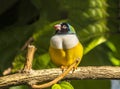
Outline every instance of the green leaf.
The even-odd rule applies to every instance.
[[[106,44],[113,52],[117,52],[117,50],[115,46],[112,42],[108,41],[107,40]]]
[[[116,57],[111,53],[109,51],[108,55],[110,60],[114,65],[119,66],[120,66],[120,59]]]
[[[107,15],[107,14],[104,9],[98,8],[90,8],[87,13],[88,14],[90,18],[96,19],[100,19],[106,17]]]
[[[52,89],[62,89],[60,85],[58,84],[54,84],[52,87]]]
[[[108,6],[108,5],[105,0],[92,0],[88,1],[90,2],[90,7],[95,7],[102,8]]]
[[[50,61],[50,58],[48,53],[38,55],[38,54],[37,52],[34,60],[33,59],[34,63],[33,61],[33,67],[34,69],[38,69],[47,68]]]
[[[17,71],[22,69],[24,66],[25,61],[25,57],[23,56],[26,56],[22,53],[21,53],[17,55],[14,60],[12,64],[13,67],[12,70],[13,73]]]
[[[94,48],[99,45],[103,43],[107,40],[106,38],[102,36],[103,37],[100,37],[96,38],[89,43],[86,47],[84,51],[84,54],[86,54]]]
[[[106,45],[109,50],[108,50],[107,54],[109,58],[109,59],[113,65],[120,66],[120,54],[119,56],[120,52],[120,49],[119,51],[120,45],[118,44],[120,44],[119,40],[120,40],[119,36],[118,38],[119,34],[116,34],[111,36],[110,37],[109,41],[106,42]]]
[[[61,88],[64,89],[74,89],[72,85],[68,82],[66,81],[62,81],[60,84]]]

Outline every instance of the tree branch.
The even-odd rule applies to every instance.
[[[38,85],[34,84],[30,84],[32,88],[39,89],[41,89],[49,87],[55,84],[62,79],[72,70],[74,72],[75,69],[73,68],[79,63],[80,59],[79,57],[77,60],[76,58],[76,61],[72,64],[65,70],[64,71],[63,73],[58,76],[58,77],[51,81],[50,82]]]
[[[1,77],[0,78],[0,88],[4,89],[2,88],[15,85],[25,84],[28,84],[32,82],[33,83],[38,83],[38,82],[40,83],[49,81],[54,79],[61,74],[62,74],[62,73],[61,69],[57,68],[54,68],[50,69],[38,70],[34,70],[34,72],[30,73],[18,73],[5,76]],[[120,67],[104,66],[97,67],[93,66],[90,66],[86,67],[78,67],[78,69],[73,72],[75,73],[72,73],[72,71],[63,79],[78,79],[76,80],[81,79],[120,79]]]
[[[26,57],[26,61],[23,71],[26,72],[30,72],[28,71],[32,70],[32,63],[34,55],[35,52],[37,48],[33,45],[28,45],[28,51]]]

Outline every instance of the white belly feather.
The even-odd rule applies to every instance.
[[[50,42],[50,46],[54,48],[61,49],[68,49],[73,47],[78,44],[79,41],[76,35],[74,34],[66,34],[64,35],[55,35],[51,38]]]

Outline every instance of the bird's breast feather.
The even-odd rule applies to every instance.
[[[76,46],[77,45],[79,41],[76,35],[70,35],[72,34],[68,35],[55,35],[51,38],[50,42],[50,46],[54,47],[52,48],[61,49],[69,49]]]

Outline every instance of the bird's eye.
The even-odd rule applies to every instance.
[[[67,26],[65,25],[62,26],[63,29],[67,29]]]

